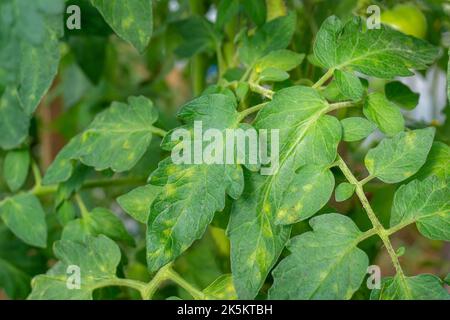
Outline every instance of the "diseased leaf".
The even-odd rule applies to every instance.
[[[305,233],[292,239],[288,245],[291,255],[284,259],[273,271],[274,283],[269,292],[269,299],[350,299],[354,293],[360,286],[365,276],[369,261],[367,255],[356,246],[362,239],[362,233],[350,218],[341,215],[332,213],[319,216],[311,219],[310,224],[314,231]]]
[[[6,88],[0,98],[0,147],[7,150],[15,148],[24,142],[28,134],[30,122],[30,118],[21,107],[17,91],[12,86]]]
[[[20,103],[13,103],[18,107],[22,108],[23,112],[28,115],[32,114],[47,91],[50,87],[57,72],[60,57],[59,48],[59,39],[63,34],[63,20],[64,0],[55,0],[52,4],[52,10],[45,10],[46,6],[39,1],[30,2],[25,0],[4,0],[0,5],[0,12],[5,13],[0,16],[0,41],[2,48],[0,52],[0,74],[6,74],[8,84],[17,91],[17,97]],[[15,140],[13,146],[8,148],[16,147],[21,141]],[[25,122],[25,116],[15,120]]]
[[[29,168],[30,162],[30,155],[28,151],[24,149],[22,150],[15,150],[8,152],[5,158],[3,170],[5,179],[8,186],[12,192],[15,192],[21,188],[25,182],[28,175]]]
[[[343,130],[343,140],[349,142],[359,141],[369,136],[377,127],[371,122],[363,118],[359,117],[353,117],[347,118],[342,120],[341,122]]]
[[[432,63],[439,55],[439,49],[423,41],[394,30],[382,25],[380,29],[364,29],[364,23],[360,17],[355,17],[344,25],[337,17],[331,16],[323,23],[317,35],[314,47],[314,55],[323,67],[338,69],[349,68],[367,75],[385,79],[391,79],[397,76],[412,76],[411,69],[422,70]]]
[[[381,289],[376,289],[371,292],[371,300],[449,300],[450,296],[447,291],[443,287],[443,282],[436,276],[428,274],[421,274],[421,275],[410,277],[402,277],[398,275],[394,277],[385,278],[382,282]]]
[[[274,96],[272,101],[259,112],[254,124],[257,129],[279,129],[279,165],[269,176],[263,177],[251,174],[246,175],[246,188],[243,196],[235,202],[232,210],[228,231],[231,243],[231,263],[234,282],[240,299],[251,299],[256,296],[270,270],[276,262],[289,235],[291,228],[276,226],[276,217],[281,214],[283,223],[291,223],[308,218],[326,203],[325,198],[330,197],[334,186],[334,179],[328,171],[329,165],[335,160],[342,129],[338,119],[325,115],[329,107],[327,101],[312,88],[297,86],[279,90]],[[310,187],[309,179],[313,180],[314,174],[323,181],[324,185],[316,189]],[[306,165],[310,166],[308,170],[308,178],[302,177],[300,168]],[[287,202],[288,207],[283,207],[285,198]],[[312,166],[318,171],[313,173]]]
[[[337,85],[343,96],[349,99],[356,101],[360,100],[364,94],[364,88],[361,82],[358,77],[357,77],[351,73],[344,71],[339,70],[335,70],[334,74]]]
[[[161,187],[152,185],[147,185],[145,186],[139,187],[133,190],[128,193],[117,198],[117,201],[122,208],[135,219],[140,222],[146,224],[149,216],[151,206],[153,202],[156,198],[161,190]]]
[[[339,184],[335,191],[335,197],[336,201],[341,202],[348,200],[351,196],[352,197],[355,191],[355,185],[345,182],[340,184]]]
[[[378,126],[379,129],[388,136],[392,136],[404,130],[404,119],[401,113],[399,108],[393,103],[386,99],[384,95],[377,93],[373,93],[368,96],[365,102],[363,110],[365,116],[371,121]]]
[[[237,300],[237,295],[234,286],[232,276],[231,274],[227,274],[221,276],[218,278],[206,288],[202,292],[208,296],[209,296],[219,300]]]
[[[46,247],[47,243],[47,227],[45,219],[45,213],[38,199],[33,194],[19,194],[12,197],[4,199],[0,205],[0,217],[8,228],[18,237],[26,243],[38,247]]]
[[[63,148],[47,171],[43,181],[44,184],[52,184],[66,181],[72,175],[73,167],[73,160],[78,160],[88,166],[94,167],[98,171],[110,168],[114,171],[119,172],[127,171],[133,168],[146,151],[151,141],[155,129],[152,125],[157,119],[157,113],[151,101],[141,95],[140,97],[132,97],[128,99],[129,104],[113,102],[111,107],[99,114],[85,131],[76,136]]]
[[[149,181],[153,184],[162,186],[162,190],[152,204],[148,221],[147,236],[147,259],[149,270],[154,271],[170,262],[183,252],[197,239],[201,237],[212,220],[215,212],[223,210],[225,206],[225,194],[229,195],[235,199],[239,197],[243,189],[243,177],[242,168],[238,165],[217,164],[216,162],[209,163],[208,159],[195,163],[195,153],[192,161],[179,164],[175,164],[170,157],[160,162],[158,169],[152,175]],[[218,94],[208,94],[195,99],[184,106],[178,114],[186,123],[184,128],[191,132],[194,128],[194,122],[201,122],[203,130],[216,129],[223,136],[226,129],[238,128],[239,122],[239,114],[236,110],[236,100],[228,95]],[[168,142],[170,133],[164,141],[165,148],[173,148],[177,151],[181,152],[180,148],[197,143],[191,138],[178,144],[173,141]],[[206,150],[200,146],[195,152],[199,153]],[[225,163],[222,158],[221,163]]]
[[[276,214],[275,219],[276,224],[291,224],[308,218],[321,209],[329,200],[333,191],[335,182],[334,177],[329,169],[312,165],[307,165],[299,169],[299,170],[290,182],[287,182],[289,187],[280,202],[280,208]]]
[[[370,174],[387,183],[395,183],[400,182],[412,176],[422,167],[425,162],[432,145],[435,132],[434,128],[421,129],[400,133],[391,138],[384,138],[376,148],[370,150],[365,157],[365,164]]]
[[[415,177],[421,180],[429,176],[435,175],[440,178],[447,179],[450,175],[450,147],[442,142],[434,142],[428,155],[428,157],[423,167],[419,171]]]
[[[31,300],[91,300],[93,291],[97,288],[102,286],[103,282],[116,278],[116,269],[120,261],[121,256],[119,247],[111,240],[103,235],[96,238],[90,236],[83,242],[64,240],[57,241],[54,246],[54,250],[55,256],[60,260],[44,275],[40,275],[34,278],[32,282],[32,291],[28,298]],[[70,285],[75,285],[72,277],[76,269],[74,268],[79,268],[80,282],[80,289],[70,289]]]
[[[390,227],[405,226],[415,222],[419,230],[425,237],[435,240],[443,240],[450,241],[450,180],[443,180],[433,176],[422,181],[416,180],[400,187],[395,194],[391,215]]]
[[[131,0],[127,1],[113,0],[91,0],[92,4],[96,7],[113,30],[122,38],[130,43],[141,52],[145,51],[150,41],[152,35],[153,29],[152,0]]]
[[[385,85],[385,90],[386,98],[395,103],[399,106],[407,110],[413,110],[418,105],[419,101],[420,95],[412,91],[409,87],[398,81],[391,82]]]

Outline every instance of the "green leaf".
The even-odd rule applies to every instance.
[[[386,98],[395,103],[402,108],[408,110],[412,110],[418,106],[420,95],[412,91],[409,87],[398,81],[390,82],[390,83],[386,84],[385,89]]]
[[[142,223],[147,223],[148,218],[150,211],[151,206],[153,202],[156,198],[161,190],[161,187],[152,185],[146,185],[132,190],[128,193],[117,198],[117,201],[122,208],[136,220]]]
[[[327,169],[336,157],[342,129],[338,119],[324,114],[329,110],[329,104],[317,91],[309,87],[296,86],[276,91],[272,101],[259,112],[254,124],[257,129],[279,129],[279,168],[266,177],[255,174],[246,174],[245,190],[243,196],[236,201],[232,210],[228,231],[231,243],[231,257],[232,271],[237,292],[240,299],[251,299],[256,296],[270,270],[276,262],[289,236],[290,228],[276,225],[276,217],[289,209],[284,218],[278,222],[291,223],[311,217],[325,202],[326,195],[331,196],[334,185],[334,179]],[[315,189],[310,187],[309,179],[313,180],[314,176],[319,177],[324,183],[323,187]],[[302,177],[300,168],[306,165],[311,166],[304,170],[309,173],[307,177]],[[287,207],[283,207],[285,198]],[[313,165],[317,171],[313,172]]]
[[[440,178],[447,179],[450,175],[450,168],[449,164],[450,162],[450,147],[444,143],[435,141],[437,142],[434,142],[428,155],[428,157],[423,167],[419,171],[415,177],[421,180],[429,176],[435,175]]]
[[[377,127],[371,122],[363,118],[359,117],[353,117],[347,118],[342,120],[341,122],[343,129],[343,140],[349,142],[359,141],[369,136]]]
[[[76,212],[74,207],[72,203],[69,201],[64,201],[59,207],[56,212],[58,221],[62,226],[66,226],[68,223],[74,220],[76,216]]]
[[[360,100],[364,94],[364,88],[361,82],[358,77],[351,73],[339,70],[335,70],[334,73],[336,83],[339,89],[343,96],[349,99],[356,101]]]
[[[387,183],[395,183],[400,182],[412,176],[422,167],[425,162],[432,145],[435,132],[435,128],[429,128],[416,130],[400,133],[391,138],[384,138],[376,148],[370,150],[365,157],[365,165],[371,175]]]
[[[347,200],[351,197],[352,197],[355,191],[355,186],[352,184],[345,182],[340,184],[339,184],[335,191],[335,198],[337,202],[342,202]]]
[[[11,191],[15,192],[21,188],[25,182],[28,175],[30,162],[30,155],[27,149],[21,150],[14,150],[7,153],[4,163],[3,172],[6,182]]]
[[[0,147],[7,150],[15,148],[24,142],[28,134],[30,122],[30,118],[21,107],[17,91],[12,86],[6,88],[0,98]]]
[[[198,164],[174,164],[171,156],[160,162],[158,169],[152,175],[149,181],[153,184],[164,186],[152,204],[147,229],[147,259],[149,270],[154,271],[172,261],[183,252],[197,239],[201,238],[213,218],[216,211],[222,211],[225,206],[225,195],[227,194],[236,199],[242,194],[243,184],[242,168],[238,165],[216,164],[209,164],[202,161]],[[187,123],[183,128],[192,133],[196,121],[201,122],[203,130],[213,128],[224,134],[226,129],[233,129],[239,126],[239,114],[236,109],[236,102],[234,97],[221,94],[208,94],[195,99],[184,106],[178,116]],[[182,151],[178,148],[193,144],[192,138],[177,144],[168,141],[172,134],[168,134],[163,144],[166,148],[176,148],[171,152]]]
[[[276,50],[285,49],[289,44],[295,30],[296,20],[295,14],[291,13],[289,15],[277,18],[266,23],[261,27],[257,29],[254,35],[250,37],[244,36],[242,47],[240,48],[239,53],[242,61],[248,66],[252,66],[259,59]]]
[[[73,167],[73,160],[78,160],[88,166],[92,166],[99,171],[109,168],[116,172],[121,172],[129,170],[134,167],[146,151],[151,141],[155,129],[152,125],[157,119],[157,112],[150,100],[144,97],[129,97],[128,104],[113,102],[109,108],[98,115],[86,130],[75,137],[63,148],[47,171],[43,181],[44,184],[52,184],[66,181],[72,175]]]
[[[33,194],[18,194],[18,195],[4,199],[0,205],[0,217],[8,228],[18,237],[26,243],[34,246],[46,248],[47,243],[47,227],[45,219],[45,213],[38,199]]]
[[[235,17],[238,13],[239,12],[240,0],[221,0],[217,9],[217,17],[215,22],[216,28],[216,29],[221,30],[225,25],[227,23]]]
[[[342,215],[332,213],[319,216],[311,219],[310,224],[314,231],[305,233],[292,239],[288,245],[291,255],[284,259],[273,271],[274,283],[269,292],[269,299],[350,299],[359,288],[365,276],[369,261],[367,255],[356,245],[363,239],[363,235],[351,219]]]
[[[215,49],[216,45],[220,40],[220,34],[214,30],[213,25],[203,17],[197,16],[193,16],[175,23],[176,30],[179,32],[183,40],[179,47],[174,51],[182,58],[188,58],[193,56],[196,54],[207,51],[211,51]]]
[[[100,236],[96,238],[90,236],[83,243],[67,240],[61,240],[56,242],[54,246],[54,254],[60,260],[44,275],[40,275],[34,278],[32,282],[32,291],[28,298],[31,300],[91,300],[93,291],[109,280],[116,278],[116,269],[120,261],[121,256],[119,247],[111,240],[104,236]],[[69,267],[78,267],[80,272],[80,289],[69,289],[67,284],[73,284],[71,277],[74,275]]]
[[[142,53],[147,48],[152,35],[153,27],[152,0],[133,0],[129,1],[111,0],[91,0],[92,4],[96,7],[113,30],[122,38],[130,43]]]
[[[379,93],[373,93],[368,96],[366,100],[363,108],[363,112],[366,117],[375,124],[377,125],[380,130],[388,136],[392,136],[404,130],[404,119],[399,108],[393,103],[387,100],[385,96]]]
[[[84,241],[87,237],[92,236],[104,235],[113,240],[118,241],[122,241],[131,246],[135,244],[133,237],[128,232],[122,222],[115,214],[108,210],[103,208],[96,208],[88,213],[83,215],[81,219],[77,219],[72,221],[67,224],[63,231],[62,238],[63,240]]]
[[[265,1],[255,0],[247,0],[245,1],[241,1],[241,3],[246,13],[257,26],[260,26],[264,24],[266,20],[266,3]]]
[[[376,289],[372,291],[370,299],[375,300],[449,300],[450,296],[447,291],[443,287],[443,282],[436,276],[428,274],[421,274],[421,275],[410,277],[402,277],[398,275],[394,277],[390,277],[383,279],[381,289]]]
[[[268,82],[272,82],[270,81],[276,82],[280,82],[285,80],[289,78],[289,74],[286,72],[276,68],[265,68],[259,75],[259,80],[263,82],[267,81]]]
[[[439,49],[421,40],[406,35],[383,25],[380,29],[374,29],[364,30],[364,21],[359,17],[355,17],[344,25],[337,17],[331,16],[323,23],[317,35],[314,47],[314,54],[323,67],[330,69],[340,69],[349,68],[367,75],[385,79],[391,79],[397,76],[410,76],[414,74],[409,69],[423,70],[439,56]]]
[[[255,65],[255,70],[258,74],[269,68],[275,68],[284,71],[290,71],[300,65],[305,58],[305,54],[299,54],[295,52],[284,49],[272,51],[268,54],[258,60]]]
[[[22,242],[4,225],[0,223],[0,287],[10,299],[22,299],[26,298],[30,291],[31,274],[39,273],[47,268],[45,257],[36,254],[30,255],[30,252],[35,252],[35,250]]]
[[[221,300],[237,300],[237,294],[234,287],[232,276],[231,274],[225,274],[218,278],[206,288],[203,291],[203,293],[216,299]]]
[[[400,187],[395,194],[391,215],[390,227],[405,226],[415,222],[419,230],[425,237],[435,240],[443,240],[450,241],[450,180],[443,180],[433,176],[422,181],[416,180]]]

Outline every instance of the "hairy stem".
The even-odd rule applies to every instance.
[[[339,155],[338,161],[338,165],[341,170],[348,181],[356,187],[356,193],[360,200],[375,230],[377,234],[381,239],[388,252],[397,273],[400,277],[406,288],[404,276],[404,273],[399,262],[398,258],[392,245],[389,238],[389,234],[379,221],[368,200],[364,192],[363,188],[363,184],[357,180],[342,158]]]
[[[319,88],[332,77],[335,70],[334,68],[330,68],[324,75],[317,82],[311,87],[315,89]]]
[[[167,133],[168,132],[164,130],[157,127],[151,126],[150,130],[152,133],[161,137],[164,137]]]
[[[272,100],[274,93],[275,92],[262,86],[251,82],[249,84],[250,88],[253,92],[258,93],[265,97]]]
[[[117,186],[138,185],[146,182],[146,178],[136,177],[129,178],[107,179],[94,180],[86,181],[80,189],[90,189],[100,187]],[[37,196],[44,196],[56,193],[58,189],[58,185],[41,186],[37,185],[30,192]]]
[[[140,292],[142,299],[147,300],[151,300],[157,290],[163,282],[170,280],[184,289],[195,299],[205,299],[208,297],[204,293],[193,286],[185,280],[177,273],[173,270],[170,264],[160,269],[149,283],[145,283],[140,281],[128,279],[118,278],[109,279],[99,283],[97,286],[98,288],[102,287],[113,286],[122,286],[131,288],[136,290]]]
[[[240,122],[244,119],[251,114],[259,111],[265,106],[269,103],[267,102],[266,102],[254,106],[250,108],[244,110],[240,112],[239,118],[239,122]]]

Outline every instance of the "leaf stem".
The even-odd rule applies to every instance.
[[[90,189],[98,187],[117,186],[133,185],[137,185],[145,182],[147,178],[134,177],[130,178],[108,179],[103,179],[86,181],[80,189]],[[58,185],[51,185],[47,186],[35,186],[31,191],[31,193],[37,196],[43,196],[51,194],[56,193],[58,189]]]
[[[87,217],[89,215],[89,211],[86,206],[81,196],[77,193],[76,195],[75,193],[75,198],[81,213],[82,218],[83,217]]]
[[[249,84],[250,88],[253,92],[258,93],[265,97],[272,100],[274,93],[275,92],[262,86],[254,83],[253,82],[249,82]]]
[[[240,112],[239,119],[238,117],[240,123],[243,119],[244,119],[251,114],[259,111],[265,106],[269,103],[268,102],[264,102],[264,103],[259,104],[244,110]]]
[[[41,187],[42,183],[42,178],[40,170],[36,162],[34,161],[32,161],[31,167],[32,165],[32,170],[35,182],[35,188],[37,188]]]
[[[187,291],[193,298],[198,300],[202,299],[206,299],[208,297],[204,293],[193,286],[185,280],[177,273],[173,270],[170,264],[160,269],[149,283],[145,283],[140,281],[128,279],[118,278],[109,279],[102,282],[97,285],[98,288],[102,287],[111,286],[120,286],[129,287],[134,289],[140,292],[142,299],[146,300],[150,300],[153,296],[156,291],[162,283],[168,280],[172,281]]]
[[[152,126],[151,125],[150,130],[152,133],[161,137],[164,137],[167,133],[168,132],[164,130],[157,127]]]
[[[328,112],[334,111],[340,109],[354,107],[361,105],[362,101],[356,101],[358,102],[352,101],[346,101],[342,102],[332,103],[327,111]]]
[[[177,273],[173,270],[173,269],[169,268],[166,270],[168,278],[169,279],[187,291],[194,299],[199,300],[205,300],[207,297],[204,293],[196,288],[190,284],[185,280]]]
[[[356,192],[376,232],[381,239],[388,252],[397,273],[400,277],[405,285],[404,273],[399,262],[398,258],[392,245],[389,238],[389,234],[379,221],[372,208],[364,192],[363,188],[363,184],[357,180],[342,158],[339,155],[338,161],[338,165],[340,169],[348,181],[355,186]]]
[[[319,88],[327,81],[333,76],[335,69],[333,68],[331,68],[312,86],[312,88],[317,89]]]

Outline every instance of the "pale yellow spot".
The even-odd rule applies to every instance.
[[[167,171],[168,176],[169,175],[174,175],[172,174],[176,173],[177,170],[176,169],[174,166],[169,166],[166,171]]]
[[[166,194],[167,196],[171,196],[175,194],[176,192],[176,187],[174,185],[170,184],[166,185]]]
[[[270,204],[269,203],[265,203],[263,206],[263,212],[268,213],[270,212],[271,208]]]
[[[185,176],[188,178],[193,176],[195,172],[194,168],[190,167],[192,168],[190,168],[187,170],[186,171]]]
[[[129,29],[131,26],[133,22],[133,19],[130,17],[128,17],[122,21],[122,25],[121,23],[123,29]]]
[[[303,206],[303,203],[299,201],[296,205],[295,204],[294,210],[297,212],[301,210],[302,210]]]
[[[259,66],[258,65],[255,69],[256,74],[257,73],[261,73],[262,72],[262,68]]]
[[[166,237],[169,237],[171,234],[171,229],[166,229],[163,231],[163,235]]]
[[[127,158],[129,159],[127,160],[133,160],[135,158],[135,154],[133,152],[129,154]]]
[[[312,190],[313,186],[312,184],[308,184],[304,186],[303,185],[303,190],[306,192],[310,192]]]
[[[321,272],[319,275],[319,280],[323,280],[327,277],[327,273],[325,272]]]
[[[284,219],[286,217],[287,213],[288,212],[284,209],[282,209],[278,211],[277,215],[278,219]]]
[[[407,145],[409,146],[413,146],[415,145],[416,137],[416,133],[414,132],[408,132],[406,136],[406,140],[405,140]]]
[[[127,140],[123,143],[122,148],[125,149],[130,149],[131,147],[130,142]]]
[[[294,193],[298,191],[298,188],[296,187],[291,187],[290,190],[290,192]]]

